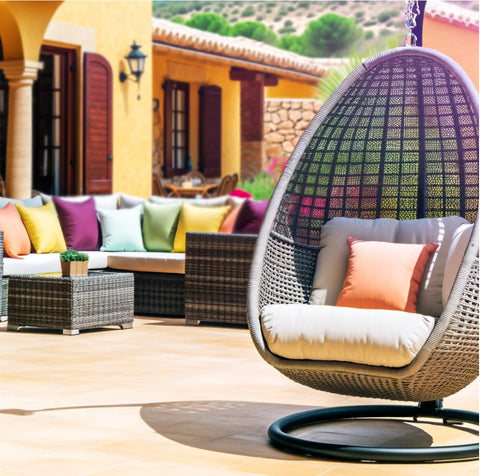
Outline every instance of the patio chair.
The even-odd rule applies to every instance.
[[[355,460],[416,462],[478,458],[478,444],[421,448],[375,447],[328,443],[293,436],[289,430],[332,420],[361,417],[430,417],[478,424],[478,413],[443,408],[442,399],[461,390],[478,376],[478,193],[478,150],[479,146],[478,94],[468,77],[452,60],[432,49],[402,46],[367,60],[346,78],[317,114],[300,139],[276,187],[256,243],[250,276],[248,298],[248,319],[251,336],[258,351],[266,361],[290,379],[315,389],[341,394],[421,403],[417,405],[368,405],[315,410],[282,418],[270,426],[269,437],[274,444],[289,451],[316,456]],[[414,224],[423,218],[438,219],[439,225],[457,216],[476,223],[450,293],[438,316],[430,317],[432,329],[408,363],[362,363],[348,353],[341,358],[339,346],[333,348],[333,356],[312,357],[305,350],[305,343],[320,326],[332,327],[341,336],[347,333],[326,317],[327,310],[343,320],[349,314],[359,317],[350,321],[353,328],[391,311],[342,308],[334,305],[315,305],[315,297],[322,300],[322,290],[315,296],[314,279],[328,245],[322,239],[327,228],[339,221],[362,220],[377,224],[379,219],[386,218],[390,224]],[[267,328],[267,313],[283,313],[284,328]],[[301,356],[287,357],[276,349],[287,340]],[[329,280],[339,266],[334,260],[328,268],[320,268]],[[299,315],[305,312],[316,313],[309,329]],[[329,240],[345,246],[343,239],[333,233]],[[370,331],[360,328],[360,341]],[[328,348],[320,344],[313,350],[322,352]],[[402,317],[420,315],[400,311]],[[359,343],[354,350],[365,350]],[[392,277],[399,271],[390,269]]]
[[[239,178],[237,173],[232,173],[234,174],[230,174],[223,176],[219,184],[213,184],[208,187],[204,192],[204,196],[209,197],[215,197],[230,194],[236,187],[238,183]]]
[[[164,184],[158,174],[154,173],[152,175],[152,194],[155,195],[165,197],[180,197],[175,188],[168,184]]]

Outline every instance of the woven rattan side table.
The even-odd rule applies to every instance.
[[[118,325],[123,329],[133,327],[134,304],[134,278],[132,273],[106,273],[93,271],[86,276],[65,277],[50,275],[18,275],[9,277],[8,298],[8,330],[17,330],[21,327],[27,326],[63,330],[63,334],[70,335],[77,335],[81,330],[114,325]]]

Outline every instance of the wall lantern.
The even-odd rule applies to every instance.
[[[140,78],[144,71],[144,66],[147,55],[140,51],[141,46],[137,45],[134,40],[131,46],[131,50],[125,58],[127,60],[131,74],[129,76],[124,72],[120,72],[119,78],[122,83],[127,79],[129,79],[135,82],[139,83]],[[135,79],[128,78],[134,75]]]

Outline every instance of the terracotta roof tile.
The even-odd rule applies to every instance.
[[[202,52],[234,59],[239,59],[265,65],[319,77],[325,76],[331,67],[339,64],[344,60],[330,59],[315,59],[306,57],[270,46],[263,43],[242,37],[226,37],[216,34],[195,29],[165,20],[152,18],[153,42],[182,48],[188,50]]]
[[[449,3],[441,1],[435,1],[429,0],[426,5],[425,15],[434,19],[458,25],[470,29],[478,31],[479,27],[479,12],[477,11],[469,10],[453,3]]]

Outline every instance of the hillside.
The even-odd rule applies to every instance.
[[[329,11],[343,16],[355,18],[358,25],[366,31],[373,31],[377,36],[383,30],[391,32],[403,29],[404,1],[400,0],[375,2],[369,1],[257,1],[198,1],[194,2],[182,1],[154,1],[154,17],[169,19],[180,17],[186,20],[196,13],[207,12],[216,13],[232,24],[242,21],[250,20],[262,22],[280,36],[287,34],[302,34],[308,22],[318,18]]]
[[[232,25],[246,21],[256,21],[262,23],[275,32],[278,38],[287,35],[302,35],[310,21],[316,20],[326,13],[335,13],[342,16],[355,19],[357,26],[361,27],[364,33],[363,38],[355,44],[357,50],[384,43],[390,39],[401,44],[405,34],[404,20],[405,0],[379,1],[302,1],[298,0],[286,1],[229,1],[215,0],[213,1],[153,1],[153,16],[170,20],[179,19],[183,22],[189,19],[197,13],[215,13],[223,18]],[[454,1],[466,8],[478,10],[478,1]]]

